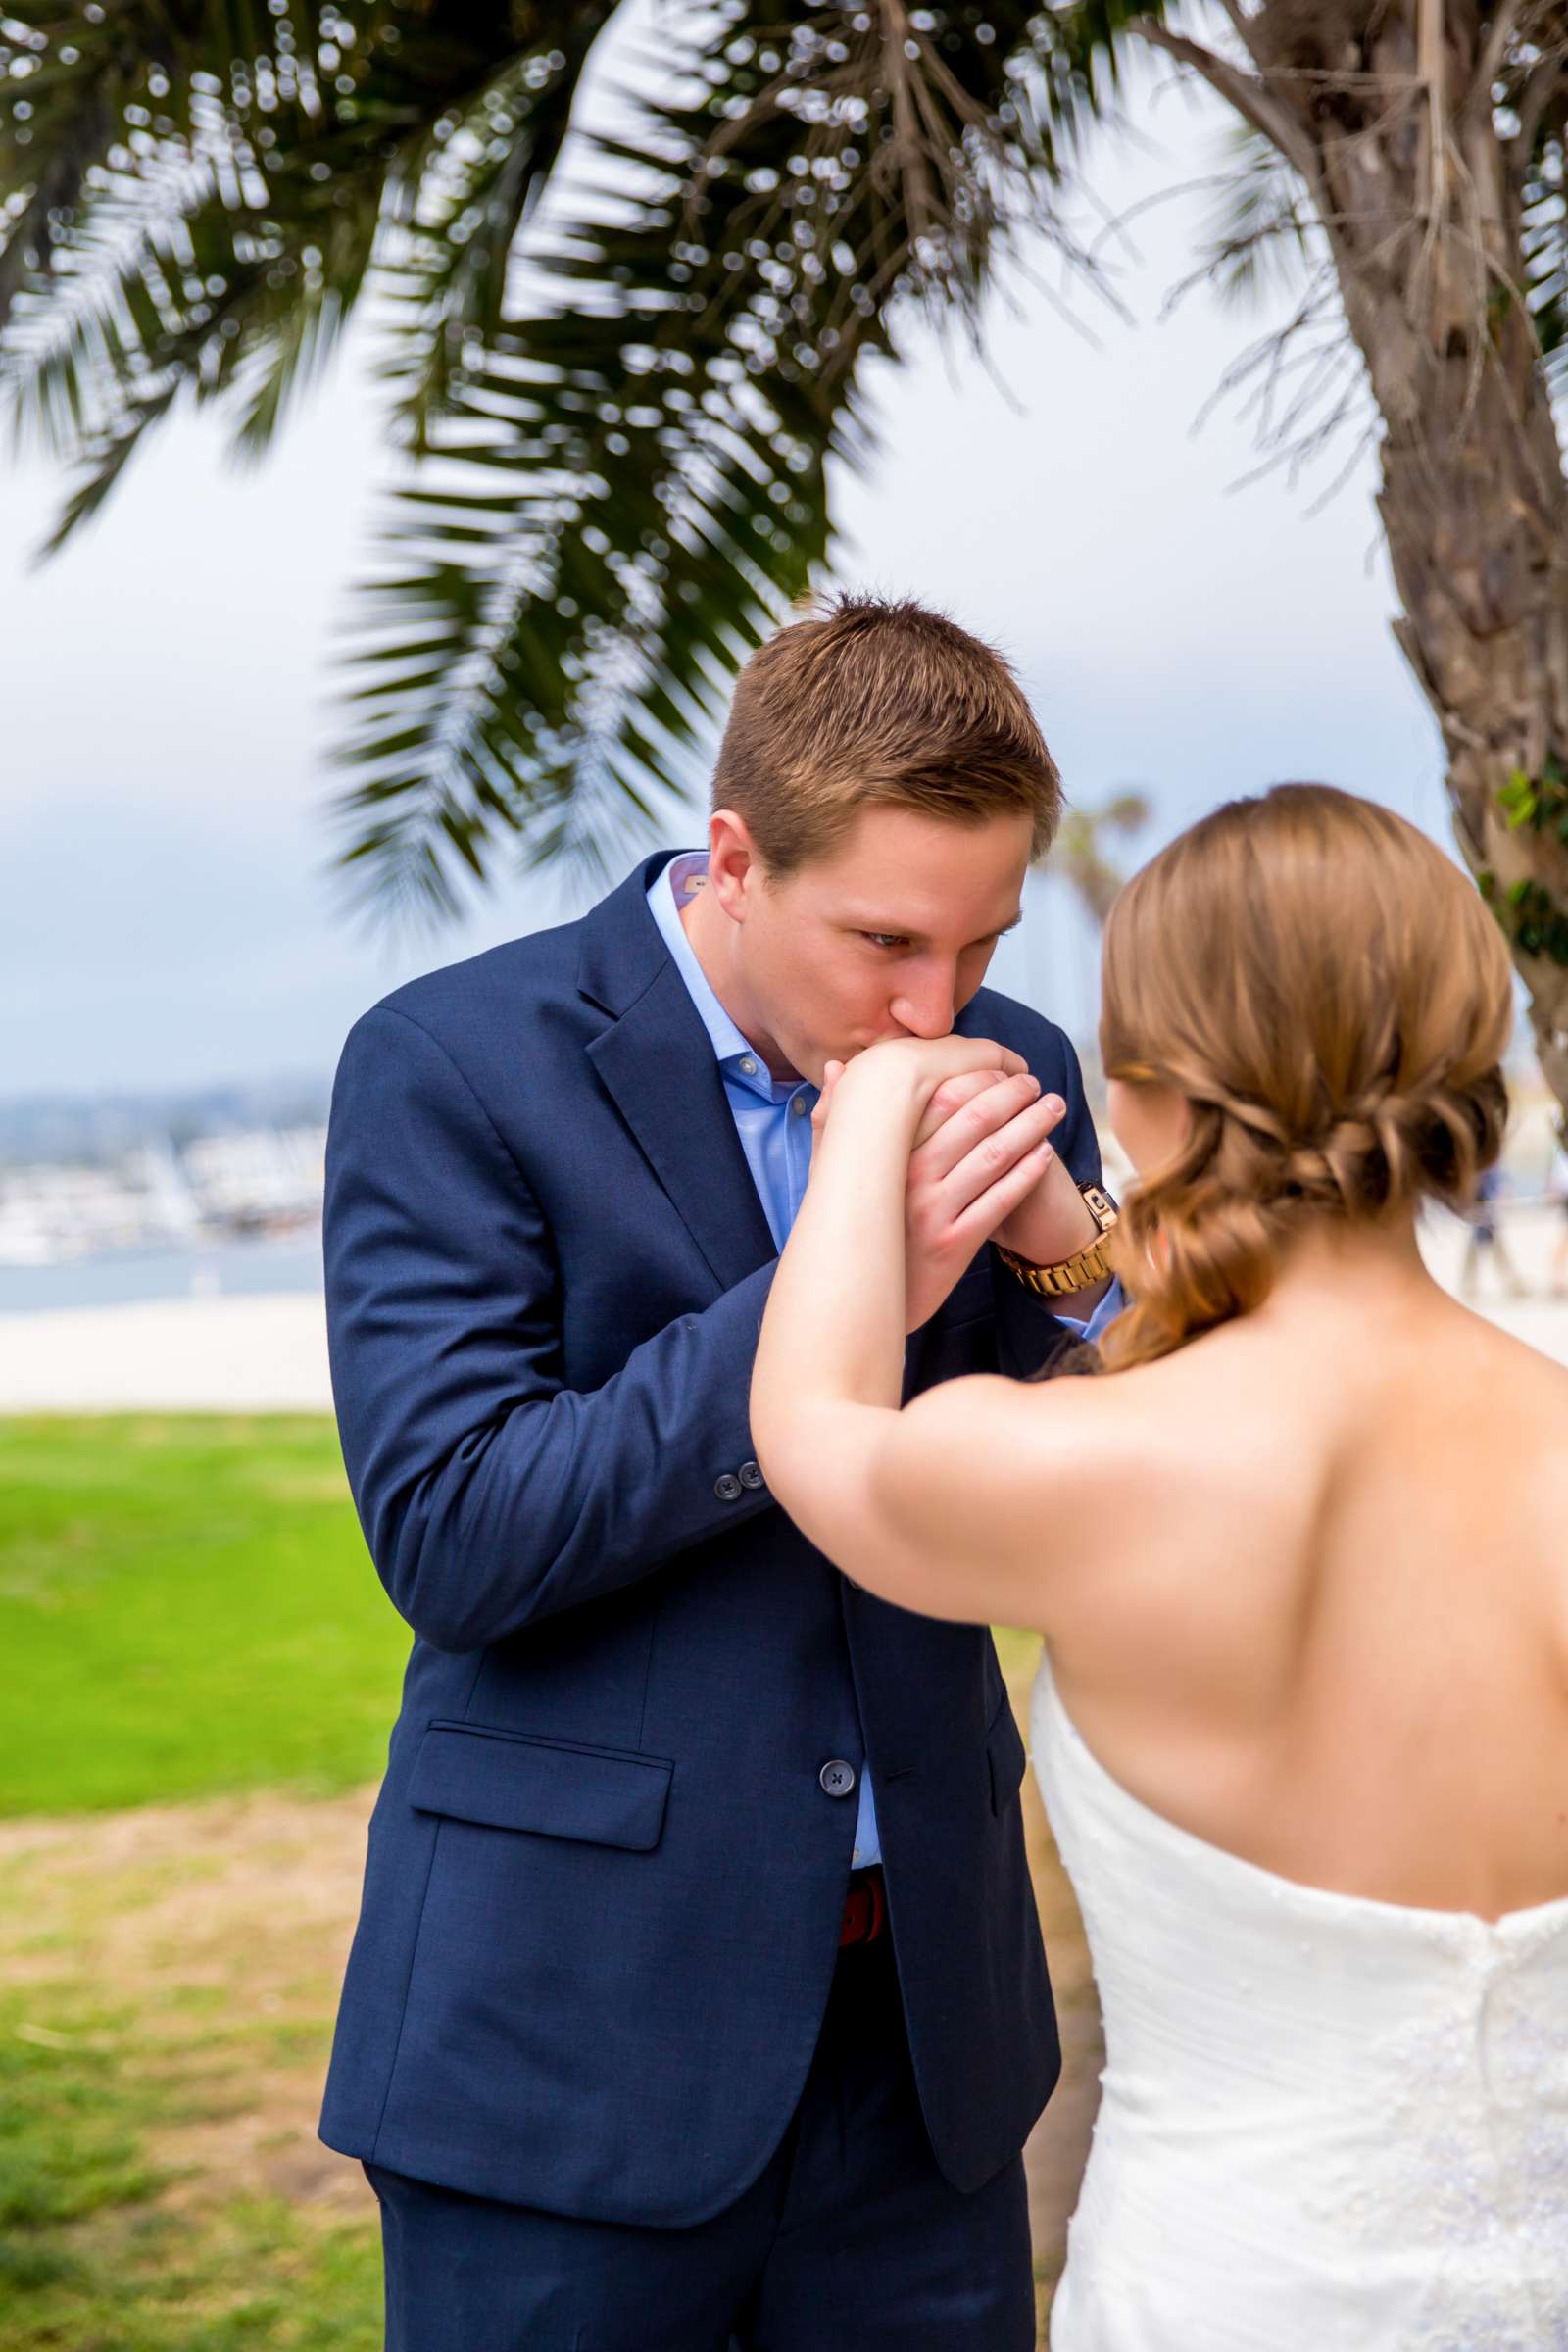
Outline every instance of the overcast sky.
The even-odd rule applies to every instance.
[[[356,1014],[409,975],[581,910],[564,880],[508,878],[462,928],[395,944],[351,930],[322,873],[330,640],[373,514],[379,478],[374,403],[355,347],[263,470],[235,473],[217,428],[183,416],[143,453],[100,522],[41,572],[25,560],[58,504],[59,481],[35,466],[0,478],[0,807],[6,884],[0,950],[0,1094],[170,1086],[329,1069]],[[1159,814],[1144,851],[1216,801],[1286,776],[1320,776],[1383,799],[1446,837],[1438,734],[1388,633],[1393,600],[1378,537],[1370,455],[1321,513],[1309,510],[1350,446],[1294,490],[1279,476],[1235,488],[1255,462],[1250,424],[1231,402],[1194,434],[1199,410],[1268,314],[1226,312],[1201,290],[1162,319],[1165,291],[1187,270],[1203,199],[1189,194],[1137,218],[1136,257],[1110,252],[1132,324],[1080,294],[1072,302],[1094,344],[1064,324],[1044,293],[1019,282],[994,312],[987,363],[928,341],[877,381],[883,456],[867,478],[837,481],[844,583],[926,597],[1004,647],[1021,670],[1074,800],[1087,804],[1127,783],[1150,791]],[[1216,168],[1222,118],[1160,76],[1137,100],[1142,143],[1101,147],[1092,181],[1111,208]],[[1026,927],[1000,952],[993,978],[1084,1032],[1094,1019],[1091,943],[1055,886],[1034,883]]]

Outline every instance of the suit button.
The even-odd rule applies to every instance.
[[[731,1473],[724,1473],[714,1482],[713,1493],[718,1499],[729,1502],[738,1498],[742,1492],[741,1481]]]
[[[742,1464],[738,1474],[742,1487],[751,1490],[757,1490],[764,1487],[765,1481],[758,1463],[754,1460]]]
[[[834,1797],[845,1797],[855,1788],[857,1776],[853,1767],[843,1759],[833,1759],[824,1764],[819,1771],[819,1784],[826,1793]]]

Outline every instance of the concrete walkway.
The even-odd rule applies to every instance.
[[[172,1300],[0,1316],[0,1414],[138,1411],[331,1411],[323,1303],[320,1293],[283,1294]]]

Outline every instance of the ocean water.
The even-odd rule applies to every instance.
[[[192,1249],[110,1252],[48,1266],[0,1266],[0,1315],[77,1307],[99,1307],[146,1301],[321,1290],[323,1281],[319,1231],[237,1240]]]

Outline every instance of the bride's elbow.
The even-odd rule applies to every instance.
[[[775,1407],[754,1392],[750,1415],[752,1448],[770,1494],[794,1517],[808,1505],[812,1491],[812,1464],[817,1455],[816,1419],[810,1408],[781,1400]]]

